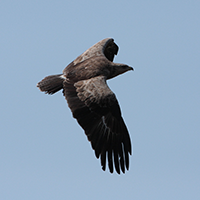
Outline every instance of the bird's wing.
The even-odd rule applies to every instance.
[[[86,80],[81,80],[74,84],[70,84],[65,81],[64,84],[64,94],[71,110],[74,118],[76,118],[81,127],[83,128],[95,152],[97,158],[101,157],[101,161],[102,169],[105,170],[106,166],[106,156],[108,161],[108,165],[111,173],[113,172],[113,162],[116,170],[120,175],[120,167],[123,174],[125,171],[125,166],[128,171],[129,167],[129,154],[131,154],[131,144],[129,134],[125,124],[122,117],[119,105],[114,93],[110,89],[107,84],[104,76],[99,76]]]

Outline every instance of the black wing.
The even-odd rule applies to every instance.
[[[125,124],[123,120],[118,102],[113,92],[109,89],[103,76],[99,76],[97,77],[80,81],[74,84],[70,84],[65,81],[64,84],[64,94],[71,110],[74,118],[76,118],[81,127],[83,128],[95,152],[96,157],[101,159],[102,170],[105,170],[106,166],[106,158],[107,156],[108,165],[111,173],[113,173],[113,162],[116,170],[120,175],[120,169],[125,174],[125,166],[128,171],[129,167],[129,154],[131,154],[131,144],[129,134]]]

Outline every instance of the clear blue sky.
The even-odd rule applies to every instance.
[[[58,200],[71,199],[81,200],[85,199],[146,200],[178,200],[200,200],[200,1],[195,0],[145,1],[110,1],[106,0],[96,1],[20,1],[9,1],[2,0],[0,10],[1,29],[0,34],[0,85],[1,89],[0,124],[0,200]],[[83,131],[74,119],[61,92],[52,96],[41,93],[36,86],[37,82],[48,75],[61,73],[65,66],[95,43],[106,37],[113,37],[120,48],[119,53],[114,61],[128,64],[136,69],[107,82],[115,93],[119,101],[125,121],[129,130],[133,147],[133,154],[131,158],[130,170],[124,175],[112,174],[102,171],[99,160],[97,160]]]

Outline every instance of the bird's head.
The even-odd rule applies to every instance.
[[[113,78],[128,71],[133,70],[135,70],[133,68],[125,64],[113,63],[112,66],[112,74],[111,72],[112,76],[110,77],[108,77],[108,79]]]

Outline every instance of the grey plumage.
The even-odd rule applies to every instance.
[[[129,134],[126,126],[122,117],[119,105],[115,95],[107,85],[106,80],[133,69],[133,68],[125,64],[113,63],[114,55],[116,55],[118,51],[118,47],[112,38],[107,38],[94,45],[78,57],[63,70],[63,74],[48,76],[38,83],[37,85],[41,91],[49,94],[53,94],[63,88],[63,93],[73,114],[73,116],[84,130],[95,152],[96,157],[101,159],[102,170],[105,170],[106,166],[106,158],[107,156],[108,166],[111,173],[114,171],[113,163],[116,171],[119,175],[121,170],[125,174],[125,167],[129,169],[129,154],[131,154],[131,144]]]

